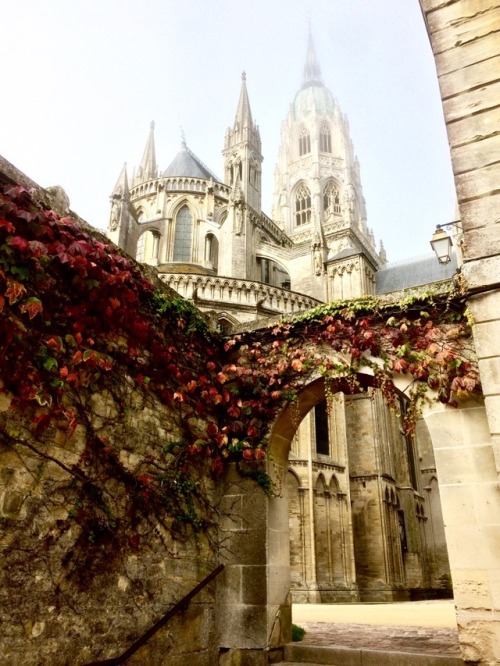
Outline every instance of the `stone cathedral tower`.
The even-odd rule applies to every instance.
[[[212,324],[227,332],[239,325],[278,316],[292,316],[328,301],[375,294],[381,284],[397,285],[397,279],[418,276],[419,270],[384,269],[384,251],[376,252],[372,233],[368,229],[359,166],[350,137],[348,121],[323,81],[310,35],[302,83],[291,105],[281,131],[281,142],[276,169],[272,218],[261,210],[261,136],[251,111],[246,79],[243,73],[233,124],[226,131],[223,148],[224,177],[221,181],[185,143],[164,171],[157,167],[153,122],[148,135],[141,162],[129,175],[124,166],[112,192],[108,236],[139,261],[155,266],[162,280],[208,315]],[[424,432],[417,442],[402,435],[398,418],[390,412],[375,390],[369,395],[339,396],[330,409],[325,400],[315,405],[298,427],[290,454],[287,485],[290,508],[290,542],[292,587],[295,601],[337,601],[405,599],[415,591],[439,587],[448,569],[434,480],[434,461],[418,466],[427,440]]]
[[[383,252],[379,256],[375,250],[373,235],[367,228],[365,202],[362,191],[359,166],[349,134],[348,121],[323,81],[310,34],[302,85],[291,106],[281,132],[281,144],[275,175],[273,217],[294,242],[296,258],[293,273],[300,276],[293,288],[326,300],[349,298],[375,293],[375,274],[384,262]]]
[[[227,128],[223,153],[225,182],[231,189],[228,208],[228,223],[221,231],[221,243],[227,251],[221,257],[221,269],[225,274],[247,279],[254,276],[255,270],[254,236],[257,220],[261,212],[261,166],[263,159],[261,152],[261,142],[259,129],[253,120],[246,84],[246,76],[243,72],[240,95],[233,127]]]

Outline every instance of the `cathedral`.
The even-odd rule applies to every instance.
[[[254,123],[244,73],[234,121],[223,138],[224,179],[222,183],[183,141],[180,151],[162,173],[157,168],[153,122],[140,164],[130,176],[124,166],[112,193],[108,237],[139,261],[156,267],[161,279],[181,295],[191,300],[222,332],[229,332],[241,325],[296,314],[328,301],[397,292],[449,279],[457,266],[452,261],[444,272],[433,258],[388,267],[382,242],[377,247],[372,230],[368,227],[359,166],[349,132],[348,120],[324,82],[310,35],[302,82],[281,128],[281,143],[274,175],[274,193],[271,217],[261,209],[262,149],[259,127]],[[298,427],[289,458],[288,488],[292,589],[295,602],[390,601],[448,594],[451,584],[435,465],[430,439],[424,423],[419,424],[416,437],[404,436],[400,421],[406,405],[401,397],[400,414],[391,413],[376,390],[354,396],[338,395],[315,406]]]

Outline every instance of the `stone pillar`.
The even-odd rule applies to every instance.
[[[485,409],[472,401],[466,408],[455,410],[434,405],[434,412],[425,416],[434,447],[448,548],[462,654],[464,659],[490,665],[497,664],[500,653],[500,494],[497,473]]]
[[[467,450],[468,468],[457,468],[456,493],[466,492],[460,487],[465,479],[477,495],[472,498],[462,519],[463,541],[448,540],[453,582],[458,597],[460,638],[467,656],[487,665],[500,663],[500,577],[499,572],[500,542],[498,473],[500,469],[500,299],[500,148],[498,90],[500,10],[499,0],[419,0],[435,59],[449,141],[463,236],[463,282],[469,296],[469,307],[475,320],[474,336],[485,400],[487,419],[483,424],[482,439],[478,449]],[[479,441],[475,433],[471,433],[471,446]],[[448,466],[457,463],[451,450]],[[461,601],[466,589],[471,599]]]
[[[221,502],[220,539],[220,559],[226,566],[217,583],[217,622],[220,666],[263,666],[268,664],[274,651],[280,656],[280,647],[291,640],[290,567],[288,521],[288,506],[286,494],[274,497],[266,496],[253,479],[241,477],[233,464],[225,474],[223,494]],[[273,475],[277,484],[285,483],[287,467],[274,460],[268,472]]]

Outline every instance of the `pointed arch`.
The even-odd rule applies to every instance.
[[[340,492],[340,485],[337,477],[334,473],[330,480],[329,487],[331,494],[337,496]]]
[[[324,493],[327,486],[324,474],[321,471],[318,475],[315,485],[315,489],[317,492]]]
[[[238,320],[230,314],[226,312],[221,312],[217,318],[217,328],[225,334],[231,333],[238,324]]]
[[[210,232],[205,235],[205,265],[213,270],[217,270],[218,265],[219,243],[218,238],[212,233]]]
[[[312,206],[311,192],[304,182],[301,182],[296,189],[294,198],[295,200],[295,216],[296,226],[301,226],[310,223],[311,220]]]
[[[326,183],[323,190],[323,209],[325,213],[341,214],[340,188],[334,179],[329,179]]]
[[[321,125],[319,136],[319,146],[320,152],[328,153],[332,153],[332,147],[330,126],[326,122]]]
[[[178,211],[175,218],[175,230],[174,235],[173,258],[173,262],[190,262],[192,258],[193,215],[190,208],[186,202]]]
[[[311,153],[311,143],[310,134],[307,128],[303,124],[299,130],[299,157]]]
[[[156,229],[149,229],[140,234],[138,239],[136,249],[136,260],[145,263],[155,265],[158,263],[159,244],[160,240],[160,232]]]

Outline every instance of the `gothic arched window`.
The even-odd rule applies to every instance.
[[[173,261],[186,262],[190,262],[192,257],[191,250],[193,223],[193,216],[188,206],[184,205],[176,215],[173,257]]]
[[[147,230],[139,237],[136,250],[136,260],[141,262],[155,264],[157,263],[159,246],[160,235],[158,231],[154,230]]]
[[[332,152],[331,145],[331,136],[330,129],[328,125],[322,125],[320,132],[320,152],[330,153]]]
[[[311,194],[308,188],[303,183],[296,192],[295,197],[295,205],[296,225],[299,226],[309,223],[311,218]]]
[[[218,255],[219,245],[218,240],[213,233],[208,233],[205,238],[205,261],[208,266],[216,271],[218,264]]]
[[[325,212],[330,211],[339,215],[341,212],[340,196],[338,188],[334,181],[329,181],[326,185],[324,189],[323,198],[323,208]]]
[[[300,131],[299,138],[299,155],[302,156],[311,153],[311,146],[310,135],[308,131],[305,127],[302,127]]]

